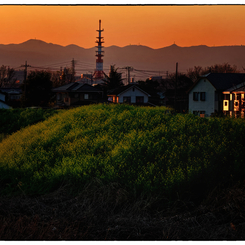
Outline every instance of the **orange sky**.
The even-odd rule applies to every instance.
[[[0,8],[1,31],[0,38],[0,44],[20,43],[30,39],[38,39],[48,42],[63,45],[75,44],[85,48],[89,48],[94,47],[96,38],[99,19],[101,19],[104,30],[103,34],[105,42],[104,47],[115,45],[122,47],[130,44],[135,45],[143,45],[155,48],[159,48],[171,45],[174,43],[180,46],[204,45],[211,46],[236,45],[245,45],[245,6],[216,6],[212,5],[200,6],[196,5],[190,6],[57,6],[6,6],[2,5]]]

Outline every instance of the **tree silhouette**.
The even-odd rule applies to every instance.
[[[217,64],[203,68],[199,66],[194,66],[194,68],[192,68],[188,69],[186,74],[193,82],[195,81],[202,75],[210,73],[233,73],[240,72],[236,69],[238,68],[234,65],[232,67],[230,64],[226,63],[222,64]]]
[[[27,78],[27,79],[22,86],[23,93],[21,98],[22,106],[47,106],[52,94],[51,92],[52,86],[51,77],[51,73],[46,71],[31,71]]]
[[[112,89],[117,88],[121,86],[123,86],[123,81],[122,83],[123,79],[121,77],[121,73],[119,73],[117,72],[118,68],[115,68],[115,65],[112,65],[110,70],[109,75],[106,75],[105,73],[105,79],[102,80],[104,81],[103,85],[106,89],[107,91]]]
[[[8,85],[12,85],[11,82],[11,81],[14,76],[14,74],[15,70],[12,68],[2,65],[0,68],[0,87],[4,87]],[[15,82],[14,80],[13,82]]]

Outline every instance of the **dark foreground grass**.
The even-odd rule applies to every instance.
[[[52,193],[34,198],[25,196],[2,198],[0,201],[0,236],[1,240],[244,240],[245,238],[245,212],[244,208],[245,196],[245,187],[244,183],[225,189],[221,189],[217,188],[201,205],[196,206],[191,202],[184,202],[177,200],[169,206],[166,199],[164,207],[160,208],[157,204],[159,200],[155,198],[151,198],[139,197],[135,200],[130,200],[128,192],[120,188],[118,184],[103,185],[97,178],[90,182],[80,194],[74,197],[69,194],[69,186],[64,186]]]

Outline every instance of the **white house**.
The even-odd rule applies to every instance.
[[[11,109],[12,107],[6,104],[5,100],[6,96],[4,93],[0,92],[0,109]]]
[[[139,85],[133,83],[122,87],[109,91],[107,95],[108,96],[108,100],[115,103],[121,103],[140,104],[144,104],[148,103],[148,100],[151,95],[139,87]]]
[[[244,83],[245,79],[245,74],[241,73],[210,73],[200,77],[192,87],[189,91],[189,111],[194,114],[199,115],[205,116],[209,116],[213,113],[219,113],[223,111],[223,102],[224,96],[222,92],[230,88]]]

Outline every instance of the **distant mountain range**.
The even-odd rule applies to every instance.
[[[216,64],[228,63],[231,65],[236,65],[238,69],[242,70],[245,65],[245,46],[231,46],[209,47],[204,45],[188,47],[180,47],[174,44],[170,46],[158,49],[153,49],[145,46],[137,45],[131,45],[123,47],[112,46],[104,48],[104,66],[105,70],[108,70],[110,65],[115,65],[117,67],[131,66],[135,69],[142,70],[163,71],[174,72],[176,63],[178,62],[179,72],[185,72],[189,68],[196,66],[200,66],[204,67]],[[66,63],[70,65],[73,58],[76,60],[76,70],[78,74],[82,73],[86,73],[86,70],[91,71],[95,70],[95,55],[96,47],[87,49],[74,45],[63,46],[32,39],[23,43],[17,44],[10,44],[6,45],[0,44],[0,65],[7,65],[14,68],[23,65],[27,61],[32,67],[44,67],[48,66],[54,69],[64,66]]]

